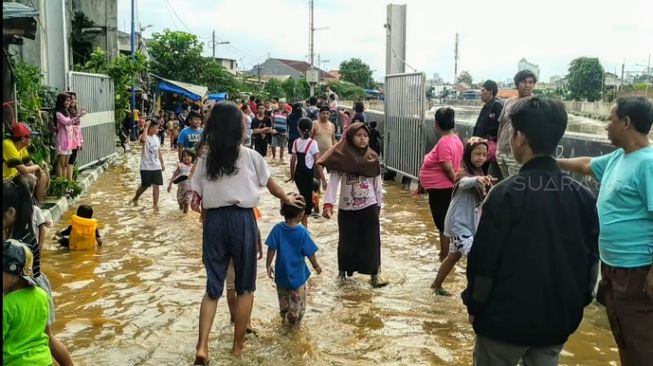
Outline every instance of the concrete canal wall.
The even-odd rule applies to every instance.
[[[567,132],[563,137],[556,150],[556,158],[568,158],[582,156],[597,156],[606,154],[611,152],[615,149],[605,137],[590,134]],[[435,133],[434,122],[431,116],[427,116],[423,129],[425,137],[424,150],[424,155],[435,146],[438,138]],[[466,139],[471,137],[475,120],[456,120],[456,130],[462,139]],[[383,124],[385,120],[385,116],[383,112],[372,110],[366,110],[365,113],[368,121],[377,120],[381,134],[383,132]],[[573,177],[581,182],[595,193],[598,193],[599,184],[594,178],[576,175]],[[417,161],[410,164],[421,165],[422,161]],[[405,178],[398,174],[397,179],[401,181]]]

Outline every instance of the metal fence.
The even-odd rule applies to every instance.
[[[69,72],[69,89],[77,94],[78,109],[86,109],[87,115],[82,120],[81,124],[84,141],[83,149],[78,152],[77,163],[80,169],[93,164],[116,153],[116,142],[114,100],[114,82],[110,77],[105,75],[76,72]]]
[[[403,175],[418,179],[420,164],[425,153],[424,148],[423,128],[425,119],[425,108],[426,104],[425,89],[425,73],[405,73],[385,76],[385,98],[384,147],[383,154],[385,167],[390,170],[395,171]]]

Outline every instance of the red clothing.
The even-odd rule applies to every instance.
[[[283,104],[282,108],[288,112],[289,113],[293,112],[292,111],[292,107],[291,105],[287,103],[283,103]]]
[[[420,169],[420,183],[426,189],[441,189],[450,188],[454,186],[453,182],[445,173],[440,164],[448,161],[451,162],[454,172],[458,172],[461,164],[464,148],[462,142],[458,136],[454,134],[442,136],[438,141],[432,151],[425,155],[424,161]]]
[[[257,106],[255,102],[254,101],[250,101],[249,104],[250,111],[254,114],[258,113],[257,112]]]

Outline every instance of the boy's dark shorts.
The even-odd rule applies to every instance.
[[[152,185],[156,185],[160,186],[163,185],[163,179],[161,170],[140,170],[141,184],[142,187],[149,187]]]

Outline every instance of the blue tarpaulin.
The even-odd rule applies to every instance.
[[[200,86],[188,83],[161,78],[160,76],[153,74],[149,74],[160,80],[158,87],[159,90],[162,91],[174,93],[181,95],[193,101],[201,101],[206,95],[208,91],[208,88],[204,86]]]
[[[211,100],[219,101],[226,100],[228,97],[228,93],[224,92],[222,93],[218,93],[210,94],[208,95],[208,99]]]

